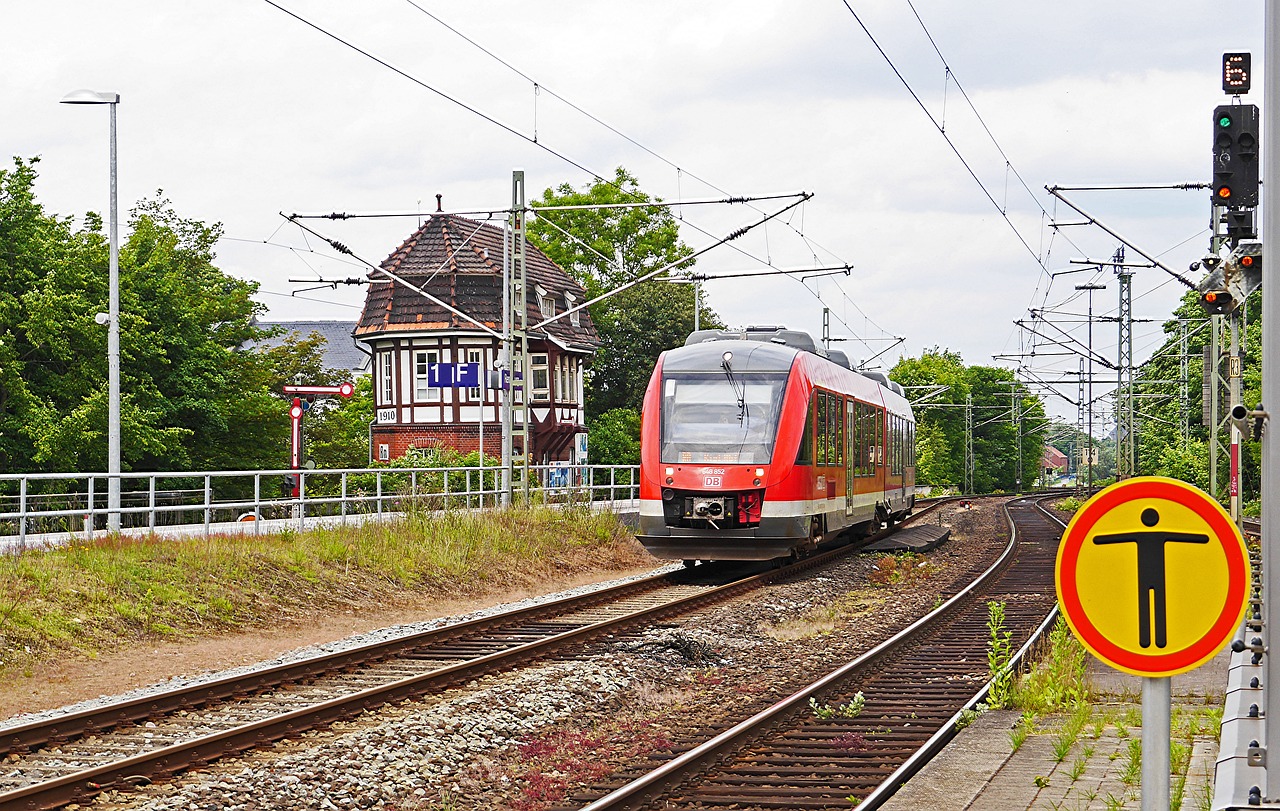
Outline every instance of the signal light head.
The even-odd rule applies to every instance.
[[[1228,128],[1232,126],[1233,120],[1229,114],[1220,114],[1217,120],[1218,125],[1223,128]]]
[[[1228,290],[1210,290],[1202,293],[1199,303],[1209,314],[1225,314],[1233,310],[1233,297]]]
[[[1224,201],[1230,199],[1232,195],[1231,187],[1227,186],[1221,186],[1216,190],[1216,195],[1219,199]]]

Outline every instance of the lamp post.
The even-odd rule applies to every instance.
[[[109,306],[107,315],[108,335],[107,345],[109,390],[108,438],[108,532],[119,532],[121,525],[120,502],[121,490],[120,475],[121,469],[119,303],[117,186],[117,107],[121,97],[116,93],[82,90],[75,90],[60,100],[63,104],[105,104],[110,106],[110,189],[109,216]]]

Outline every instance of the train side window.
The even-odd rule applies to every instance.
[[[828,400],[829,408],[827,414],[827,433],[829,438],[827,442],[828,464],[836,464],[844,468],[845,460],[845,399],[836,394],[832,394]]]
[[[813,448],[815,439],[814,434],[814,411],[816,406],[815,398],[811,397],[807,405],[805,422],[796,460],[796,465],[808,465],[814,462]]]
[[[826,464],[826,451],[827,447],[825,430],[826,426],[826,408],[827,404],[825,392],[819,391],[816,397],[815,417],[816,441],[816,464],[820,466]]]
[[[885,463],[885,455],[884,451],[885,443],[885,423],[886,413],[877,409],[874,413],[876,434],[875,453],[876,458],[875,461],[877,467],[883,467]]]

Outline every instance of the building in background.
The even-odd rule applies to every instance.
[[[499,340],[470,322],[406,286],[372,272],[364,308],[353,334],[372,354],[375,421],[370,433],[373,461],[395,460],[411,447],[447,446],[466,453],[482,448],[488,457],[501,454],[502,392],[483,386],[444,388],[430,386],[429,371],[438,363],[479,363],[483,385],[486,371],[495,370],[501,347]],[[502,331],[504,231],[500,226],[445,214],[433,215],[382,263],[382,267],[498,332]],[[530,379],[524,387],[530,419],[530,449],[516,448],[517,454],[527,451],[533,464],[574,461],[575,437],[586,432],[583,405],[583,373],[600,341],[585,309],[529,334]],[[532,245],[526,253],[528,323],[532,325],[584,302],[585,290]]]
[[[282,328],[282,334],[252,342],[253,346],[265,348],[281,346],[287,338],[302,339],[308,338],[313,333],[317,333],[326,340],[322,361],[325,370],[343,373],[346,379],[353,381],[371,373],[371,357],[352,337],[357,321],[321,320],[267,322],[254,320],[255,326],[265,329]]]

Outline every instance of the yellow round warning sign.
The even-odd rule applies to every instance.
[[[1243,615],[1248,592],[1249,564],[1242,536],[1218,503],[1197,488],[1176,480],[1158,477],[1139,477],[1114,484],[1087,501],[1069,524],[1058,550],[1056,580],[1060,607],[1076,635],[1091,652],[1118,669],[1142,676],[1166,676],[1191,670],[1214,656],[1231,638]]]

